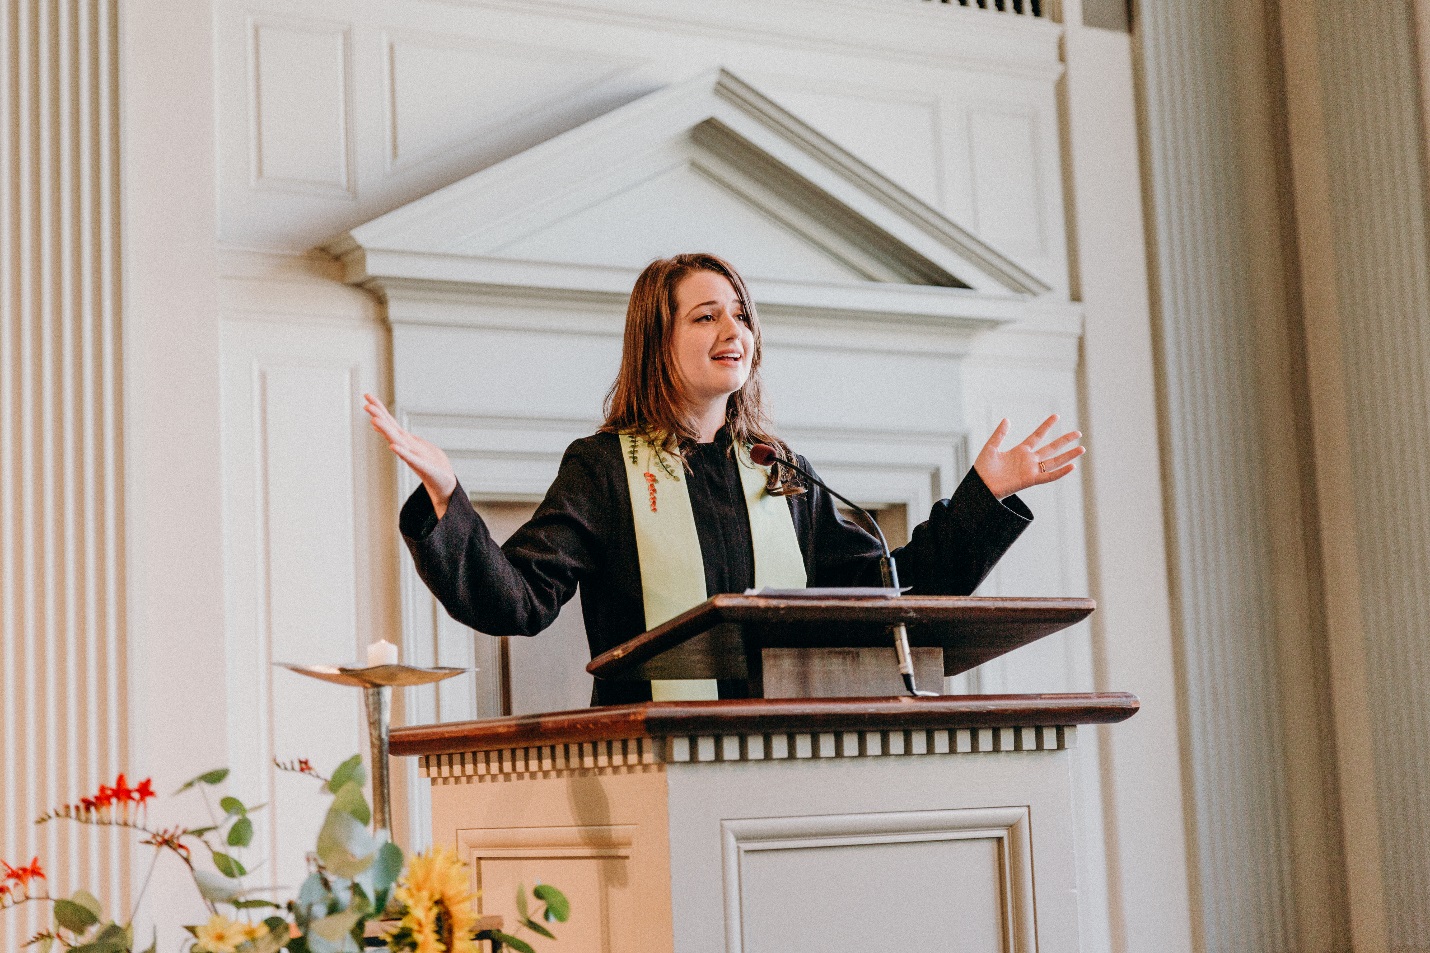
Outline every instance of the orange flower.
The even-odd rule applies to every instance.
[[[156,796],[152,786],[152,778],[145,778],[139,784],[132,794],[132,799],[139,803],[143,804]]]
[[[28,891],[28,885],[32,879],[47,879],[36,855],[29,866],[13,867],[4,861],[0,861],[0,865],[4,865],[5,871],[4,879],[17,884]]]
[[[124,773],[120,773],[117,777],[115,785],[110,791],[115,802],[122,803],[126,802],[132,799],[134,791],[129,787]]]

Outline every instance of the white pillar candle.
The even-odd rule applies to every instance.
[[[384,639],[369,645],[368,650],[368,666],[392,665],[397,664],[399,660],[398,646]]]

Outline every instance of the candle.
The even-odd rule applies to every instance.
[[[369,645],[368,650],[368,666],[392,665],[397,664],[399,659],[398,646],[384,639]]]

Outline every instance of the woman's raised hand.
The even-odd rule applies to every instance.
[[[412,469],[426,489],[438,518],[443,516],[457,483],[455,472],[445,452],[434,444],[403,429],[382,403],[370,394],[364,394],[364,409],[370,416],[373,428],[387,440],[392,451]]]
[[[1002,420],[978,455],[973,466],[990,491],[1000,500],[1030,487],[1058,480],[1075,469],[1074,461],[1087,450],[1080,445],[1064,450],[1080,438],[1080,431],[1071,431],[1041,444],[1059,418],[1055,413],[1049,417],[1023,441],[1005,451],[1000,448],[1010,429],[1010,423],[1006,418]]]

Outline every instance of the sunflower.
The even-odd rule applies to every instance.
[[[405,876],[394,892],[394,898],[404,906],[404,915],[395,936],[407,935],[404,946],[416,953],[479,953],[478,944],[471,938],[477,919],[472,910],[473,895],[470,890],[470,877],[467,866],[453,851],[438,847],[428,854],[413,857]]]

